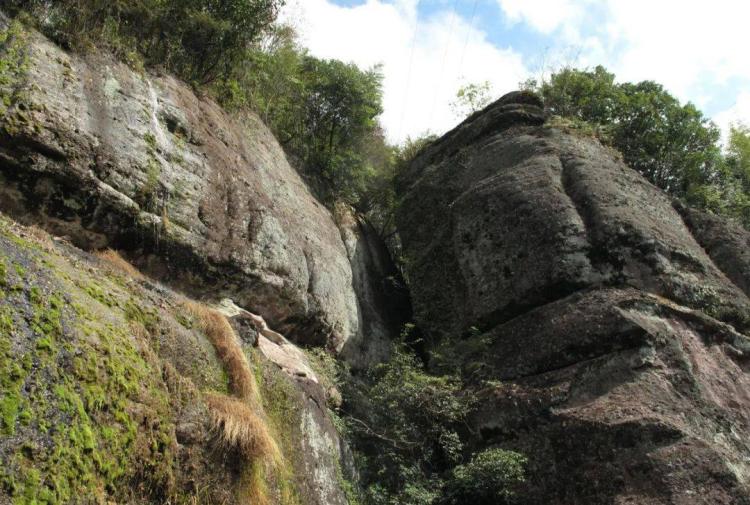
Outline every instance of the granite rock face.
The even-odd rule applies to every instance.
[[[472,389],[483,399],[471,421],[475,447],[499,446],[519,450],[529,457],[528,478],[520,497],[522,503],[750,503],[750,397],[746,391],[750,381],[750,302],[745,292],[748,279],[742,233],[734,229],[731,246],[720,241],[726,225],[711,217],[696,217],[673,202],[596,141],[546,126],[543,104],[530,93],[509,94],[470,118],[420,153],[397,183],[402,203],[398,217],[418,324],[435,340],[451,339]]]
[[[1,93],[10,105],[0,124],[0,210],[26,223],[37,224],[87,250],[109,247],[124,250],[139,266],[173,285],[202,296],[229,297],[265,317],[273,326],[297,342],[326,345],[339,351],[349,337],[358,334],[358,309],[347,252],[331,215],[313,196],[289,163],[273,135],[255,116],[231,117],[211,100],[197,96],[188,86],[170,77],[138,72],[101,55],[84,59],[70,55],[34,32],[25,34],[23,60]]]

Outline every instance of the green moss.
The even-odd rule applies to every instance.
[[[7,286],[7,268],[5,262],[2,257],[1,259],[0,257],[0,288],[3,288]]]
[[[161,175],[161,165],[152,152],[150,154],[146,170],[146,180],[144,184],[137,193],[136,199],[143,208],[152,213],[157,210],[159,184],[159,180]]]
[[[149,148],[150,149],[154,151],[156,151],[157,147],[157,142],[156,138],[153,133],[149,132],[145,132],[143,136],[144,140]]]
[[[83,287],[84,291],[92,298],[97,301],[110,308],[118,306],[118,301],[116,297],[96,283],[92,282],[87,282]]]
[[[175,459],[170,400],[161,381],[161,372],[147,362],[137,348],[125,325],[102,321],[102,314],[89,310],[94,299],[109,307],[114,306],[115,297],[105,296],[107,289],[92,283],[78,282],[80,291],[71,286],[67,296],[81,295],[77,301],[68,305],[60,293],[36,286],[26,289],[27,304],[17,306],[28,313],[20,317],[34,334],[33,349],[19,361],[13,342],[15,318],[11,309],[0,306],[0,381],[3,385],[0,400],[0,419],[2,434],[11,435],[27,426],[40,436],[47,436],[49,440],[33,451],[27,446],[17,448],[0,475],[0,492],[9,496],[14,504],[89,502],[103,502],[105,496],[116,497],[117,501],[128,502],[129,481],[144,482],[145,488],[169,496],[174,483]],[[134,300],[130,300],[128,314],[146,325],[155,325],[156,317],[153,311],[140,309]],[[147,402],[145,408],[134,408],[143,401]],[[145,423],[146,429],[139,431],[140,423]]]
[[[47,372],[60,378],[52,388],[52,398],[45,403],[40,397],[33,398],[31,408],[25,416],[29,421],[39,417],[62,416],[65,422],[56,424],[51,433],[53,450],[42,459],[32,460],[21,456],[15,465],[27,475],[30,468],[44,478],[15,480],[13,496],[16,503],[68,503],[74,497],[91,497],[95,490],[111,493],[123,487],[119,482],[137,469],[149,473],[149,478],[154,484],[169,478],[173,472],[174,458],[171,452],[171,424],[161,418],[167,415],[168,400],[144,360],[132,345],[124,332],[111,326],[100,327],[92,318],[82,323],[91,326],[83,333],[96,335],[96,344],[78,341],[72,368],[63,367],[61,362],[47,362]],[[157,400],[156,417],[148,422],[151,429],[143,443],[136,447],[139,436],[137,423],[133,416],[131,405],[144,392]]]
[[[26,269],[21,265],[16,263],[15,265],[14,263],[14,268],[16,272],[19,277],[24,277],[26,273]]]
[[[194,325],[192,318],[188,316],[181,312],[178,312],[173,315],[178,323],[182,326],[187,329],[192,329]]]
[[[4,115],[13,104],[19,101],[22,97],[21,86],[14,86],[28,71],[29,60],[28,55],[28,35],[20,22],[13,20],[5,31],[0,29],[0,114]],[[7,124],[9,118],[6,118],[5,130],[12,130],[15,126]]]
[[[39,287],[33,286],[29,292],[28,298],[33,310],[33,316],[31,328],[34,333],[40,337],[37,343],[37,349],[52,350],[55,346],[56,340],[62,333],[62,311],[64,304],[62,296],[56,294],[46,297]]]
[[[292,465],[296,462],[301,461],[302,457],[299,453],[299,442],[302,438],[301,429],[301,410],[299,402],[299,392],[284,373],[274,365],[262,360],[252,350],[251,355],[256,376],[256,381],[261,387],[262,402],[274,434],[285,457],[285,466],[278,471],[276,478],[283,505],[292,505],[301,503],[296,483],[294,478],[295,470]]]
[[[19,414],[24,408],[24,399],[22,395],[22,389],[28,371],[18,363],[18,357],[14,355],[12,348],[11,333],[14,325],[12,313],[9,308],[3,306],[0,310],[0,386],[2,390],[2,396],[0,396],[0,427],[2,434],[11,435],[15,433],[16,425]]]
[[[144,308],[138,301],[131,297],[125,304],[124,309],[125,318],[129,321],[139,323],[150,333],[155,331],[158,327],[159,323],[159,316],[153,308]]]

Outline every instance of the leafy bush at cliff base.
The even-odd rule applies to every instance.
[[[446,483],[443,499],[439,501],[440,505],[461,505],[469,503],[473,505],[499,505],[512,502],[513,496],[513,485],[522,483],[524,479],[524,467],[527,459],[518,453],[495,448],[486,450],[476,455],[468,464],[460,465],[453,470],[451,477]]]
[[[475,404],[474,397],[462,391],[461,381],[456,376],[433,376],[426,372],[422,364],[405,345],[396,344],[390,362],[376,366],[360,379],[352,378],[345,387],[344,419],[354,444],[362,488],[362,502],[366,505],[404,505],[453,504],[463,497],[511,497],[513,485],[522,479],[525,459],[516,453],[497,450],[481,454],[464,465],[466,450],[461,436],[467,415]],[[470,495],[469,488],[477,489],[477,494]]]

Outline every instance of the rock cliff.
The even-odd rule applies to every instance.
[[[421,347],[442,346],[452,370],[460,370],[466,392],[480,399],[455,437],[467,442],[464,460],[491,446],[510,449],[528,457],[527,478],[516,497],[528,504],[750,504],[750,234],[742,228],[674,201],[621,162],[619,156],[593,139],[549,126],[541,100],[525,91],[507,95],[422,150],[398,178],[398,228],[404,248],[411,300],[385,247],[367,222],[348,208],[338,207],[333,214],[314,198],[266,126],[253,114],[232,115],[171,76],[134,70],[102,54],[79,57],[0,17],[3,40],[0,80],[0,503],[259,503],[341,505],[349,502],[345,477],[356,477],[350,453],[327,406],[341,404],[341,395],[315,356],[297,346],[324,346],[357,370],[387,359],[391,340],[414,314]],[[427,367],[438,373],[447,364],[435,358]],[[103,248],[123,250],[131,264]]]
[[[340,394],[320,376],[297,344],[327,347],[361,368],[385,357],[390,330],[398,326],[384,312],[379,288],[389,273],[379,240],[355,214],[337,224],[328,210],[316,200],[290,164],[270,131],[254,115],[232,116],[173,77],[135,71],[105,55],[76,56],[0,16],[3,39],[0,76],[0,318],[0,429],[0,503],[168,503],[265,503],[337,505],[347,503],[344,478],[351,456],[327,407]],[[138,269],[115,257],[119,270],[89,254],[110,247],[120,250]],[[260,389],[248,399],[233,392],[238,380]],[[224,345],[210,336],[217,328],[224,328]],[[232,372],[243,363],[245,379],[237,379]],[[184,299],[185,295],[205,301],[209,308]],[[274,456],[268,463],[257,454],[264,451]],[[224,317],[234,326],[234,333],[227,333]],[[233,302],[214,306],[225,296]]]
[[[502,98],[423,150],[397,182],[402,204],[398,215],[417,320],[434,341],[449,340],[468,382],[482,400],[470,423],[475,447],[499,446],[517,450],[529,456],[529,475],[519,500],[524,503],[750,503],[750,378],[749,301],[746,293],[750,272],[746,267],[747,233],[675,203],[595,140],[546,126],[543,104],[531,94],[516,92]]]
[[[159,279],[202,296],[227,297],[265,317],[271,325],[295,341],[340,350],[351,336],[362,338],[361,318],[347,250],[329,211],[315,199],[289,163],[272,133],[252,113],[240,118],[230,116],[210,99],[197,96],[188,86],[170,77],[135,71],[101,54],[84,59],[67,53],[35,32],[18,35],[18,57],[12,61],[0,91],[7,105],[0,133],[0,210],[28,224],[35,223],[89,251],[109,246],[127,252],[130,259]]]

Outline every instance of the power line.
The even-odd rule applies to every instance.
[[[440,91],[440,87],[444,71],[451,39],[456,19],[458,16],[456,12],[458,0],[454,0],[453,7],[451,11],[452,16],[445,48],[436,84],[429,120],[429,124],[431,125],[433,120],[438,95]]]
[[[474,27],[475,19],[479,0],[475,0],[472,11],[471,19],[466,35],[463,48],[461,54],[458,72],[460,78],[464,61],[465,54],[468,46],[469,38]]]
[[[403,132],[403,128],[405,119],[408,102],[413,61],[417,37],[419,25],[419,0],[418,0],[415,7],[415,22],[411,48],[407,73],[406,87],[404,95],[404,100],[397,138],[400,139]]]

